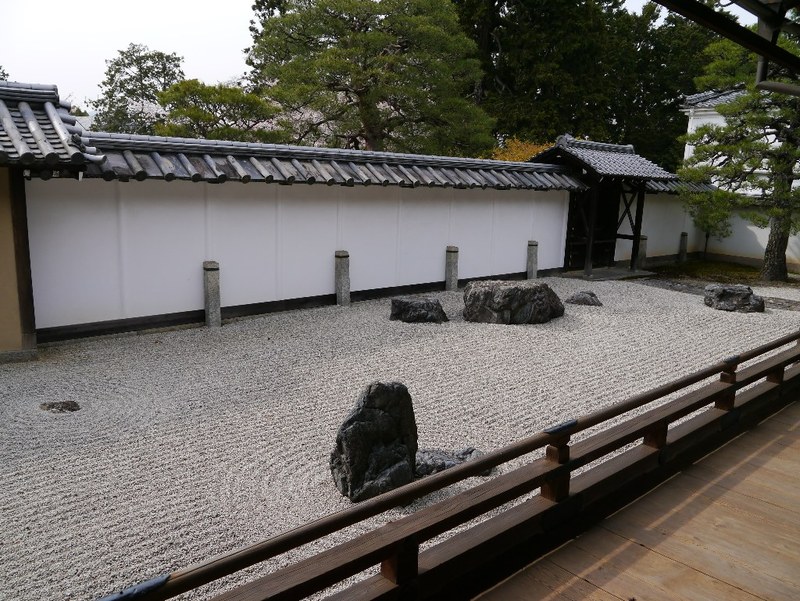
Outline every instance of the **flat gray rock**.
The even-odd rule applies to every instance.
[[[594,292],[590,291],[580,291],[573,294],[563,301],[566,303],[578,305],[595,306],[603,306],[603,304]]]
[[[455,452],[451,451],[445,451],[438,449],[421,449],[417,451],[415,471],[418,477],[423,477],[437,473],[476,458],[482,456],[484,453],[472,447],[468,447],[460,451]],[[492,471],[491,469],[479,474],[482,476],[489,476]]]
[[[440,323],[449,321],[438,299],[424,297],[420,298],[393,298],[391,302],[391,309],[390,320],[399,320],[408,323]]]
[[[375,382],[365,388],[352,411],[347,416],[337,432],[335,447],[330,457],[330,468],[335,484],[340,492],[354,502],[368,499],[413,481],[417,447],[417,429],[410,394],[403,384],[395,382],[386,383]]]
[[[529,324],[543,323],[564,315],[564,306],[558,297],[547,284],[533,281],[489,281],[474,281],[467,284],[464,293],[464,317],[467,321],[500,324]]]
[[[764,301],[762,297],[755,295],[750,287],[745,285],[725,285],[713,284],[705,287],[704,292],[704,301],[705,305],[718,310],[749,313],[750,312],[764,312],[765,308]]]

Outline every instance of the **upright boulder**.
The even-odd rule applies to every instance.
[[[718,310],[742,312],[764,312],[765,307],[763,298],[754,294],[752,290],[749,286],[741,285],[723,285],[713,284],[705,287],[704,292],[704,301],[705,305]]]
[[[448,318],[443,309],[439,300],[434,298],[422,297],[420,298],[393,298],[391,301],[391,307],[390,320],[399,320],[408,323],[438,323],[447,322]]]
[[[543,323],[564,315],[564,306],[558,297],[547,284],[535,281],[472,281],[466,287],[464,293],[464,317],[467,321],[500,324],[528,324]]]
[[[367,386],[337,432],[335,447],[330,457],[330,468],[336,486],[343,495],[355,502],[373,497],[413,481],[417,449],[417,429],[410,394],[403,384],[395,382],[387,383],[376,382]]]

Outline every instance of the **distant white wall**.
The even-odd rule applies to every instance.
[[[568,192],[511,191],[305,185],[223,184],[151,181],[122,183],[97,180],[33,180],[26,183],[36,325],[42,328],[203,309],[202,261],[219,260],[222,304],[229,306],[330,294],[334,292],[334,251],[341,249],[350,251],[351,287],[353,291],[444,281],[445,247],[454,244],[460,248],[459,277],[468,278],[526,271],[527,240],[539,241],[539,269],[563,267]]]

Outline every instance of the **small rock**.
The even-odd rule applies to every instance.
[[[330,457],[330,468],[335,483],[340,492],[354,502],[368,499],[413,481],[415,460],[417,449],[417,429],[410,394],[403,384],[395,382],[387,383],[376,382],[367,386],[337,432],[336,445]]]
[[[393,298],[391,302],[391,309],[390,320],[399,320],[408,323],[438,323],[447,322],[448,318],[443,309],[438,299],[425,297],[421,298]]]
[[[718,310],[742,312],[746,313],[753,312],[764,312],[765,308],[763,298],[754,294],[751,288],[745,285],[723,285],[713,284],[705,287],[704,292],[704,301],[705,305]]]
[[[54,402],[46,402],[39,405],[40,409],[54,413],[74,412],[80,410],[80,407],[78,403],[74,401],[58,401]]]
[[[563,302],[577,305],[596,306],[603,306],[603,304],[593,291],[579,291],[572,295]]]
[[[464,317],[467,321],[500,324],[526,324],[543,323],[564,315],[564,306],[558,297],[547,284],[533,281],[490,281],[472,281],[466,287],[464,293]]]
[[[418,477],[431,475],[445,470],[470,460],[480,457],[484,453],[472,447],[468,447],[458,452],[445,451],[437,449],[421,449],[417,451],[415,471]],[[479,474],[482,476],[490,476],[493,470],[489,469]]]

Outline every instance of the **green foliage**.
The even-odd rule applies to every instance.
[[[9,75],[2,65],[0,65],[0,80],[8,80]]]
[[[183,59],[174,53],[168,54],[158,51],[150,51],[146,45],[131,44],[124,50],[118,51],[118,56],[106,62],[105,78],[100,85],[101,97],[89,103],[96,111],[94,128],[103,131],[153,135],[157,124],[163,121],[165,115],[158,102],[158,94],[185,77],[181,65]]]
[[[78,105],[73,105],[69,111],[70,115],[82,117],[88,116],[89,114],[87,111]]]
[[[276,114],[276,107],[259,96],[234,85],[207,85],[195,79],[178,82],[158,95],[158,100],[167,112],[165,123],[155,125],[156,132],[160,135],[254,142],[277,142],[282,140],[282,133],[270,128],[269,122]]]
[[[473,57],[475,47],[461,31],[451,2],[442,0],[269,0],[256,3],[256,15],[260,22],[251,26],[254,42],[248,58],[256,91],[282,106],[279,121],[295,143],[376,150],[475,156],[492,147],[491,119],[467,97],[481,78],[480,63]]]
[[[570,133],[610,142],[633,144],[639,153],[670,170],[677,168],[683,149],[678,137],[685,131],[685,118],[680,111],[680,96],[695,91],[693,77],[701,73],[704,62],[700,52],[712,39],[712,34],[701,27],[672,13],[660,20],[662,13],[655,3],[647,4],[640,16],[622,10],[622,3],[614,0],[519,0],[512,3],[495,0],[455,0],[462,25],[477,44],[485,76],[478,89],[481,106],[497,120],[497,134],[502,137],[539,140],[556,139],[559,134]]]
[[[785,280],[787,276],[785,253],[790,232],[798,229],[800,213],[800,188],[794,185],[800,178],[800,97],[762,92],[749,87],[743,89],[743,93],[728,104],[717,107],[718,112],[727,119],[725,126],[705,125],[687,137],[687,142],[694,146],[694,154],[685,164],[682,174],[685,178],[710,180],[722,190],[739,195],[738,203],[745,203],[757,208],[770,222],[770,234],[765,253],[762,275],[765,279]],[[714,57],[701,81],[707,85],[728,84],[736,80],[752,81],[748,74],[748,66],[756,61],[730,42],[718,42],[709,47],[710,56]],[[800,48],[793,44],[792,52],[800,52]]]

